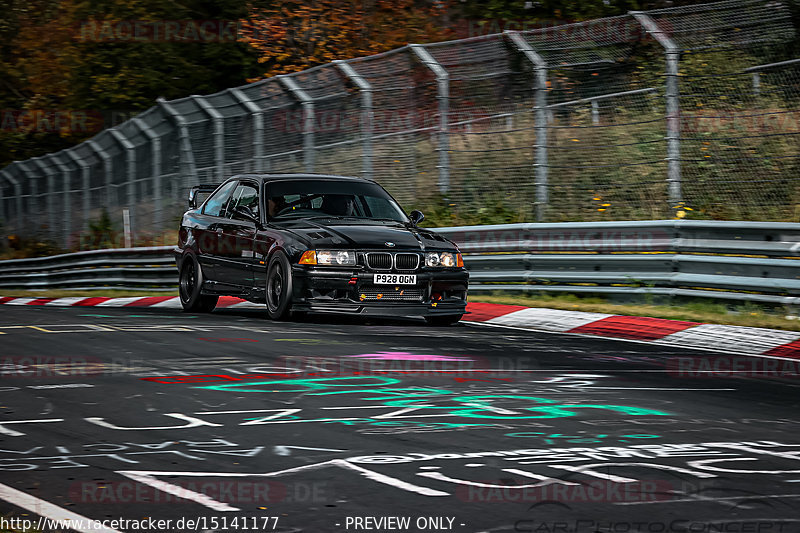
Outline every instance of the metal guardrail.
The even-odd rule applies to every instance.
[[[518,224],[436,228],[437,232],[455,241],[465,254],[465,263],[471,274],[469,290],[480,292],[492,291],[559,292],[685,296],[740,300],[800,306],[800,224],[785,223],[664,220],[660,221],[589,223]],[[0,288],[34,289],[67,288],[79,289],[126,288],[173,291],[178,283],[171,246],[160,247],[101,250],[33,259],[0,261]]]
[[[171,246],[160,246],[86,251],[39,258],[8,260],[0,261],[0,289],[69,289],[92,290],[113,289],[122,290],[175,291],[177,286],[177,271]]]
[[[800,305],[800,224],[788,223],[665,220],[633,222],[525,224],[440,228],[436,231],[456,242],[465,254],[465,263],[470,271],[470,291],[492,291],[559,292],[700,297],[791,305]]]

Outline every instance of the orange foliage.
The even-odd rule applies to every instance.
[[[446,40],[452,37],[452,31],[441,24],[448,7],[448,2],[430,2],[410,0],[377,0],[373,2],[353,0],[314,0],[310,2],[299,2],[288,0],[278,0],[267,8],[250,8],[250,20],[243,22],[243,40],[260,53],[259,61],[264,67],[263,77],[295,72],[338,59],[347,59],[375,54],[403,46],[409,43],[422,43]]]

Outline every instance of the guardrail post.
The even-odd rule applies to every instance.
[[[361,113],[362,153],[363,162],[362,173],[363,178],[373,179],[373,158],[372,143],[373,121],[373,108],[372,87],[370,83],[354,70],[350,64],[342,60],[333,61],[334,63],[348,79],[352,80],[359,89],[361,100]]]
[[[82,184],[83,191],[82,198],[82,207],[84,224],[81,230],[88,231],[88,226],[90,215],[90,174],[91,172],[90,165],[77,155],[70,150],[65,150],[66,155],[81,168]]]
[[[55,240],[54,236],[55,232],[54,224],[57,219],[55,211],[55,200],[54,195],[56,194],[55,185],[54,171],[51,166],[47,164],[43,161],[44,157],[35,157],[30,160],[46,175],[46,193],[45,191],[48,217],[47,216],[48,237]]]
[[[116,192],[111,182],[113,169],[111,157],[103,150],[97,142],[92,139],[86,141],[88,146],[100,157],[103,162],[106,188],[106,208],[110,209],[112,205],[119,203]]]
[[[237,88],[233,88],[228,90],[251,115],[253,119],[253,154],[256,172],[264,172],[266,168],[263,151],[264,113],[243,91]]]
[[[70,172],[65,163],[60,159],[58,154],[51,154],[50,157],[62,173],[63,177],[63,212],[62,223],[64,246],[65,249],[69,249],[69,241],[71,230],[71,222],[70,179]]]
[[[135,216],[136,196],[135,190],[136,184],[136,163],[135,146],[120,132],[115,127],[108,130],[112,136],[126,152],[127,180],[127,199],[126,203],[129,210],[132,228],[137,229],[137,221]]]
[[[151,159],[152,161],[151,172],[153,179],[154,224],[159,232],[163,230],[162,181],[161,156],[161,139],[141,118],[134,118],[130,120],[148,139],[151,149]]]
[[[172,119],[179,131],[180,145],[180,161],[185,189],[188,190],[197,180],[195,162],[192,149],[191,140],[189,136],[188,127],[187,123],[184,117],[162,97],[157,99],[157,103],[162,110]]]
[[[547,83],[548,67],[546,62],[518,32],[507,30],[506,33],[516,48],[530,61],[534,68],[535,79],[534,83],[535,95],[535,113],[536,157],[534,165],[536,169],[535,185],[536,189],[536,218],[540,223],[546,219],[546,209],[549,202],[547,137],[548,112],[547,103]]]
[[[430,53],[423,45],[410,43],[409,47],[419,60],[434,73],[437,81],[437,94],[439,114],[439,179],[438,185],[440,192],[444,194],[448,193],[450,182],[449,173],[449,75],[446,70]]]
[[[304,146],[304,165],[307,172],[313,172],[315,163],[315,143],[314,136],[315,116],[314,99],[305,91],[288,75],[279,75],[277,78],[301,104],[304,112],[304,124],[303,128]]]
[[[644,12],[632,11],[628,13],[665,49],[666,59],[666,104],[667,126],[668,199],[672,207],[683,201],[682,193],[680,147],[680,114],[678,69],[680,50],[677,44],[664,32],[660,29],[653,19]]]
[[[221,113],[209,104],[203,97],[196,95],[189,96],[209,117],[212,121],[213,125],[214,151],[215,162],[217,169],[217,177],[220,182],[225,179],[225,175],[224,118]]]

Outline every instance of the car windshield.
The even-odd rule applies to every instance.
[[[408,222],[407,216],[391,196],[378,184],[353,181],[310,180],[277,181],[267,184],[266,191],[269,219],[276,220],[317,217],[338,219],[346,218]]]

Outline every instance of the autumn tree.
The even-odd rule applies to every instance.
[[[91,131],[25,129],[13,124],[14,113],[29,110],[85,110],[93,116],[131,115],[150,107],[160,95],[170,100],[193,94],[207,94],[242,84],[259,72],[256,54],[247,44],[238,42],[236,37],[226,41],[189,40],[185,42],[155,39],[139,41],[97,37],[85,28],[105,24],[120,28],[122,23],[134,21],[212,21],[229,22],[235,26],[248,14],[245,0],[186,0],[178,4],[154,0],[0,0],[0,9],[5,16],[0,23],[0,103],[7,121],[0,130],[0,168],[12,161],[25,159],[70,146],[96,133],[96,128]]]
[[[314,0],[308,3],[289,0],[275,0],[252,4],[243,31],[244,40],[258,52],[262,70],[260,78],[294,72],[338,59],[347,59],[379,53],[403,46],[409,43],[424,43],[445,40],[451,37],[452,31],[447,27],[448,3],[410,0],[378,0],[374,1],[344,0]]]

